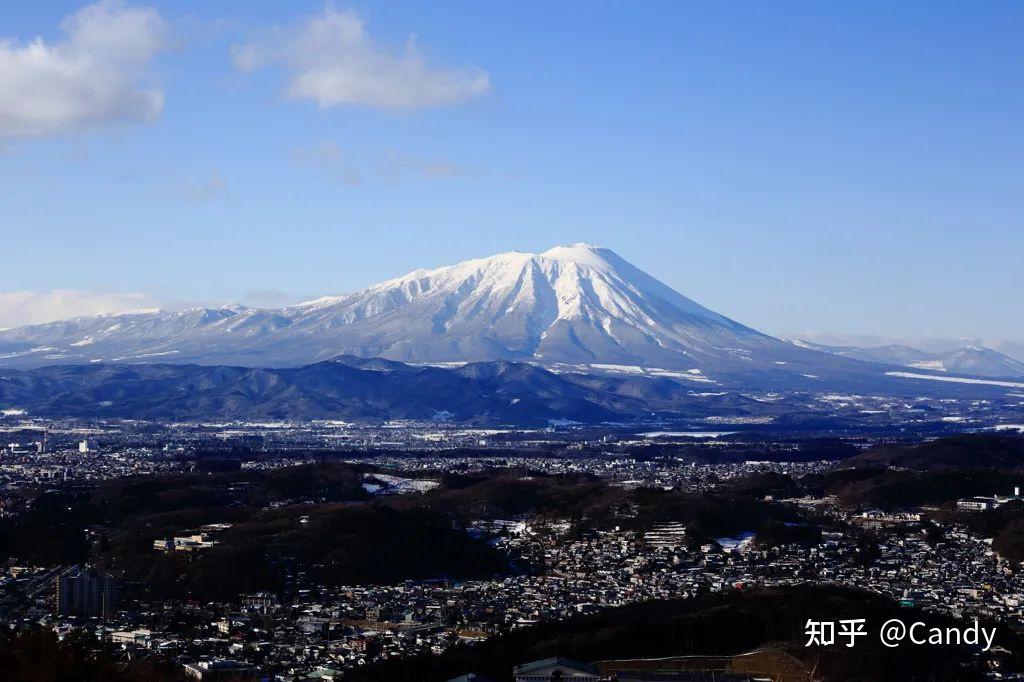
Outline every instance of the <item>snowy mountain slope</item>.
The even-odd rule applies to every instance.
[[[0,332],[0,365],[17,366],[98,362],[165,362],[279,367],[298,366],[344,354],[417,363],[438,363],[505,360],[531,362],[565,370],[641,371],[705,382],[735,381],[755,377],[767,383],[814,382],[822,376],[875,371],[858,362],[783,342],[729,319],[686,298],[607,249],[575,243],[538,254],[510,252],[431,270],[418,270],[349,295],[325,298],[277,310],[230,307],[80,318]]]
[[[900,345],[893,345],[867,348],[848,346],[829,346],[802,340],[793,340],[795,345],[820,351],[843,357],[869,362],[895,365],[919,369],[985,377],[1024,377],[1024,363],[992,349],[973,345],[967,345],[952,351],[940,353],[931,353]]]

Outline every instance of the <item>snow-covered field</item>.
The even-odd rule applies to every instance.
[[[424,479],[414,479],[376,473],[374,474],[365,474],[363,488],[371,494],[402,494],[414,492],[426,492],[434,489],[440,485],[440,481]]]
[[[605,373],[674,378],[701,383],[716,383],[715,381],[703,375],[702,371],[696,368],[683,371],[672,370],[661,368],[630,365],[602,364],[596,363],[585,367],[592,370],[598,370]]]
[[[647,438],[673,438],[682,437],[704,439],[711,439],[736,433],[733,431],[701,431],[687,432],[665,431],[656,431],[639,434]]]

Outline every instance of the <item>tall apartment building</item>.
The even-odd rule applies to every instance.
[[[117,581],[111,576],[100,573],[92,569],[75,565],[64,571],[55,578],[56,587],[55,610],[59,616],[104,616],[112,614],[118,607],[119,589]]]

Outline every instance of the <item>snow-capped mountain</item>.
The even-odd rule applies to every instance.
[[[918,369],[986,377],[1024,377],[1024,363],[990,348],[973,345],[966,345],[954,350],[940,353],[931,353],[903,345],[891,345],[874,347],[830,346],[797,339],[792,342],[799,346],[861,361],[895,365]]]
[[[265,366],[298,366],[344,354],[420,363],[441,363],[492,360],[528,361],[551,367],[671,375],[701,383],[729,376],[792,376],[807,382],[823,372],[863,371],[859,363],[796,346],[761,333],[710,310],[681,295],[609,250],[581,243],[557,247],[540,254],[510,252],[431,270],[418,270],[349,295],[323,298],[278,310],[230,307],[80,318],[0,332],[0,364],[23,366],[93,362],[160,362]]]
[[[1002,377],[1024,377],[1024,363],[997,351],[989,348],[974,346],[965,346],[957,350],[942,354],[941,360],[944,370],[950,372],[983,376]]]

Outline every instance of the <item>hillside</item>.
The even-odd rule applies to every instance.
[[[388,682],[413,679],[439,682],[471,671],[503,682],[510,680],[514,665],[557,655],[585,662],[690,655],[729,656],[771,645],[790,654],[804,663],[805,673],[813,668],[819,677],[830,682],[883,682],[913,679],[966,682],[982,679],[981,671],[974,667],[970,651],[965,647],[915,647],[883,648],[876,636],[862,638],[855,647],[804,647],[806,620],[834,620],[846,617],[865,618],[877,627],[890,617],[915,618],[940,623],[946,620],[899,608],[896,604],[875,594],[845,588],[804,585],[786,588],[755,588],[703,595],[696,598],[639,603],[559,623],[545,623],[470,647],[456,647],[442,655],[379,663],[356,671],[351,678],[359,682]]]
[[[62,366],[0,371],[0,408],[24,410],[33,415],[158,419],[253,418],[309,419],[326,418],[358,420],[397,419],[476,421],[484,423],[543,424],[551,420],[595,422],[684,411],[691,415],[748,416],[778,415],[794,410],[792,405],[768,403],[739,394],[717,394],[708,399],[688,381],[662,377],[556,374],[535,365],[508,362],[474,363],[457,367],[430,367],[348,356],[299,368],[272,369],[155,364]]]
[[[937,439],[923,444],[905,447],[878,447],[847,460],[846,465],[858,467],[886,466],[913,470],[954,469],[1016,469],[1024,466],[1024,437],[1011,435],[994,435],[972,434]]]

